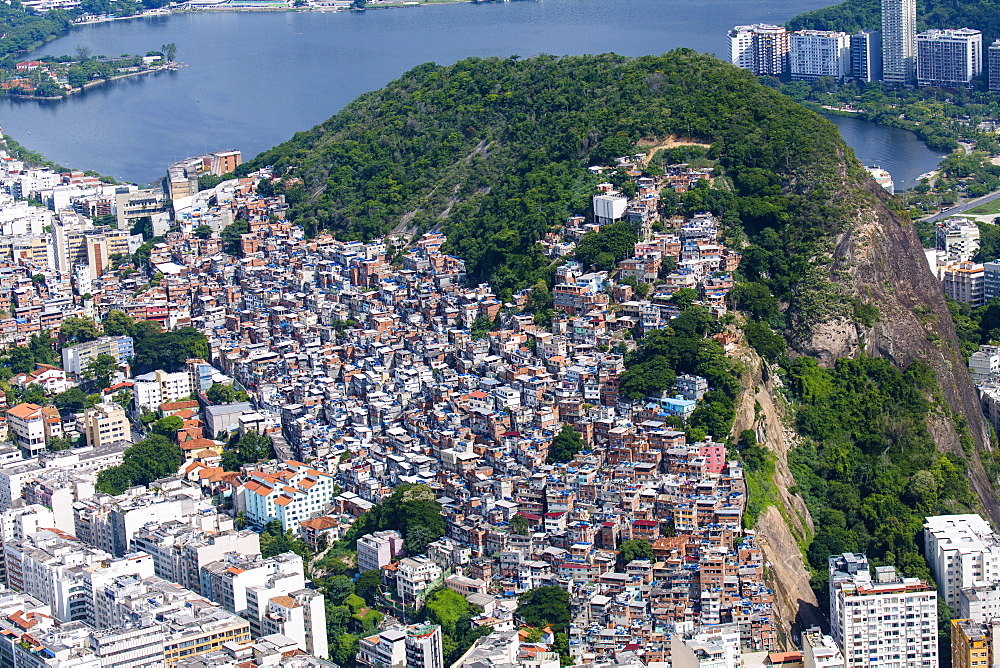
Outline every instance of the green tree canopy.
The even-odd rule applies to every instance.
[[[635,245],[638,240],[638,236],[629,222],[620,221],[611,224],[602,226],[600,230],[587,232],[581,239],[577,246],[575,253],[575,258],[586,265],[592,265],[604,271],[609,271],[617,266],[618,262],[631,256],[634,252]]]
[[[91,341],[101,336],[102,332],[99,326],[91,318],[71,316],[65,318],[60,328],[60,336],[62,340],[69,345]]]
[[[207,338],[193,327],[183,327],[173,331],[145,335],[135,341],[135,358],[133,364],[135,373],[141,374],[160,369],[170,372],[175,372],[184,369],[186,360],[190,358],[208,359],[209,355]],[[142,325],[142,321],[135,326]]]
[[[579,452],[585,448],[585,443],[580,433],[567,424],[564,424],[559,432],[553,439],[548,452],[547,461],[551,463],[556,462],[566,462],[571,460]]]
[[[618,555],[618,562],[620,566],[624,566],[636,559],[647,559],[651,560],[654,558],[652,547],[647,541],[636,539],[628,539],[619,544]]]
[[[570,620],[569,594],[564,588],[556,586],[545,586],[531,589],[520,596],[516,614],[528,625],[539,628],[547,626],[551,627],[553,631],[563,631],[568,627]]]
[[[118,309],[111,309],[103,322],[103,328],[106,335],[113,336],[122,336],[131,335],[131,329],[134,324],[134,320],[125,312]]]

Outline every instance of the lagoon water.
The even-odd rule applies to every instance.
[[[898,128],[880,126],[860,118],[827,116],[836,125],[845,141],[854,149],[856,157],[864,164],[880,166],[892,175],[896,192],[901,192],[916,185],[919,176],[934,169],[945,155],[943,152],[928,148],[914,133]]]
[[[729,50],[726,31],[734,25],[757,22],[782,23],[800,12],[830,4],[832,0],[524,0],[516,2],[470,3],[335,13],[191,13],[83,26],[43,47],[37,54],[72,54],[78,45],[88,46],[94,54],[144,53],[170,41],[177,44],[178,59],[190,65],[176,72],[122,80],[52,103],[0,100],[0,125],[8,135],[61,164],[147,184],[162,175],[169,162],[208,151],[238,147],[248,158],[326,119],[363,92],[377,89],[427,60],[446,65],[466,57],[614,52],[630,56],[662,53],[680,46],[723,55]]]

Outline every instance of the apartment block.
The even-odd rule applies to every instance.
[[[1000,39],[996,39],[987,49],[988,55],[988,75],[989,89],[992,91],[1000,91]]]
[[[133,400],[138,410],[155,410],[163,403],[179,401],[186,398],[192,394],[190,375],[185,371],[170,373],[163,370],[157,370],[137,376],[133,380]]]
[[[398,598],[404,605],[413,606],[423,599],[429,589],[433,587],[442,577],[443,571],[437,564],[425,557],[418,556],[405,558],[399,561],[395,572]]]
[[[111,355],[120,365],[128,363],[134,354],[133,338],[126,336],[111,337],[105,336],[91,341],[63,348],[62,353],[63,369],[70,374],[79,375],[86,367],[88,363],[101,354]]]
[[[937,594],[932,587],[916,578],[901,578],[891,566],[871,568],[865,555],[846,553],[829,558],[831,635],[841,648],[847,668],[877,665],[889,668],[931,668],[938,665],[937,632]]]
[[[958,301],[969,304],[974,308],[981,306],[985,303],[984,294],[985,290],[984,265],[966,261],[950,263],[941,268],[944,294]]]
[[[7,422],[10,429],[14,434],[16,443],[26,457],[34,456],[45,450],[46,440],[45,421],[46,417],[42,411],[42,407],[35,404],[25,403],[6,410]]]
[[[955,87],[971,87],[973,78],[981,73],[983,65],[982,36],[980,31],[967,28],[953,30],[929,30],[917,36],[917,85],[922,86]]]
[[[401,553],[403,546],[403,539],[400,533],[394,530],[386,530],[363,536],[357,540],[357,560],[359,573],[371,570],[378,570],[391,562],[393,557]]]
[[[300,522],[319,515],[334,499],[336,488],[333,476],[318,471],[300,462],[288,461],[275,474],[259,471],[251,473],[247,482],[243,484],[237,492],[237,502],[250,522],[262,526],[273,520],[278,520],[284,530],[297,531]]]
[[[851,37],[844,32],[811,30],[802,30],[789,34],[789,69],[792,79],[809,80],[823,76],[841,80],[851,74]]]
[[[917,49],[916,44],[916,0],[881,0],[882,34],[882,55],[883,81],[889,84],[898,85],[912,84],[915,79]]]
[[[737,26],[730,31],[730,61],[740,67],[749,70],[758,75],[773,75],[778,76],[784,74],[788,68],[789,44],[789,34],[785,27],[766,24],[752,24],[754,25]]]
[[[938,582],[938,592],[950,607],[957,608],[960,589],[971,587],[980,582],[992,582],[1000,579],[1000,540],[987,521],[977,514],[964,514],[927,517],[924,526],[925,554]]]
[[[973,220],[961,217],[953,217],[938,223],[935,234],[936,249],[946,253],[949,261],[970,261],[978,251],[980,246],[980,230]]]
[[[882,80],[882,35],[880,31],[862,31],[851,36],[851,77],[864,82],[878,81]]]
[[[124,410],[117,404],[110,402],[105,402],[88,409],[84,412],[83,425],[83,431],[88,445],[96,448],[100,448],[125,442],[131,442],[131,429]]]

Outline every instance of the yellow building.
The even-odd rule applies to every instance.
[[[952,656],[952,668],[984,668],[991,665],[991,636],[990,625],[977,622],[967,619],[951,620]]]
[[[130,433],[125,411],[116,404],[107,402],[98,404],[92,408],[86,410],[84,417],[84,431],[87,444],[94,447],[99,447],[129,440]]]

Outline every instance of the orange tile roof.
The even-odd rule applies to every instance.
[[[25,419],[29,418],[38,411],[41,407],[35,404],[25,403],[13,407],[7,410],[8,414],[21,419]]]

